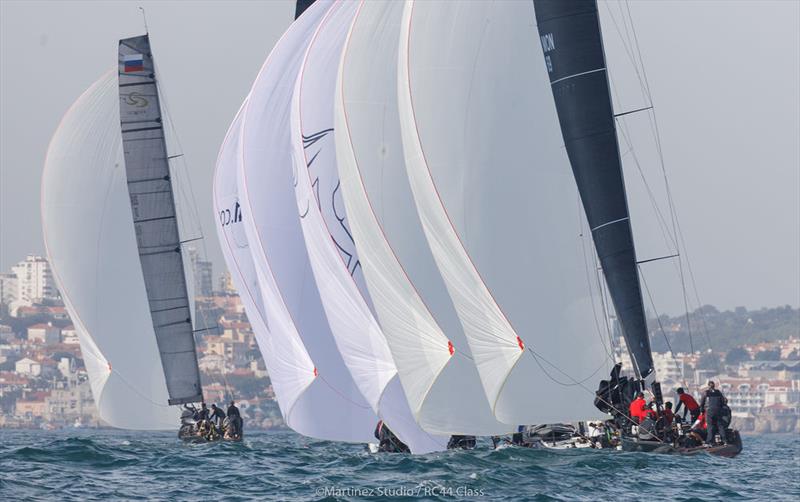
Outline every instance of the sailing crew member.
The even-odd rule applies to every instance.
[[[242,419],[238,407],[235,406],[235,403],[232,399],[229,406],[227,410],[227,416],[229,420],[230,426],[234,430],[230,431],[231,436],[236,437],[241,436],[242,428]]]
[[[684,407],[683,419],[686,420],[687,411],[691,416],[692,422],[696,421],[700,413],[700,407],[695,399],[690,394],[686,393],[682,387],[677,389],[678,399],[678,403],[674,413],[678,415],[680,412],[682,404]]]
[[[210,420],[214,422],[218,428],[220,428],[226,416],[225,412],[220,408],[215,405],[217,404],[212,404],[212,407],[210,415]]]
[[[707,427],[706,416],[704,412],[701,412],[698,417],[692,425],[691,432],[695,432],[697,434],[704,437],[707,433]]]
[[[722,413],[722,407],[726,404],[726,400],[721,392],[715,388],[715,383],[712,381],[708,381],[708,388],[703,395],[700,403],[700,407],[705,414],[707,426],[707,438],[706,442],[710,445],[714,444],[715,436],[718,433],[723,444],[727,443],[726,439],[725,426],[721,423]]]
[[[643,392],[638,392],[635,399],[631,402],[629,409],[629,414],[631,418],[637,423],[639,423],[645,419],[648,413],[646,400],[645,401]]]
[[[207,407],[206,406],[205,402],[201,402],[201,409],[197,412],[197,416],[196,419],[198,422],[202,421],[210,419],[209,418],[209,411]]]
[[[666,402],[665,407],[662,411],[662,415],[666,427],[670,427],[674,420],[674,414],[672,410],[672,402]]]

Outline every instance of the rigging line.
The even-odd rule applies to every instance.
[[[663,152],[655,109],[653,109],[651,114],[648,114],[652,121],[653,130],[655,137],[657,150],[664,181],[673,227],[673,231],[677,245],[678,224],[678,220],[666,170]],[[633,23],[629,2],[625,0],[625,5],[631,24],[631,31],[641,66],[644,81],[650,103],[652,107],[653,101],[648,80],[635,27]],[[686,313],[687,331],[689,335],[690,343],[693,350],[693,344],[688,299],[686,291],[685,278],[682,261],[679,258],[678,263]]]
[[[604,3],[606,7],[624,48],[630,62],[633,67],[639,81],[640,87],[643,97],[647,97],[645,93],[644,82],[639,72],[638,66],[632,53],[629,47],[630,39],[627,28],[627,24],[625,24],[625,31],[628,38],[628,43],[627,43],[617,22],[616,17],[613,13],[607,2]],[[648,99],[648,103],[652,108],[652,104]],[[622,17],[624,23],[624,14]],[[612,72],[608,72],[609,76]]]
[[[621,127],[617,128],[621,135],[626,145],[644,185],[650,201],[656,213],[658,224],[665,241],[665,245],[670,249],[674,248],[676,252],[679,250],[678,243],[675,237],[670,233],[668,224],[658,203],[654,193],[641,166],[638,156],[634,148],[632,138],[626,121],[621,120]]]
[[[686,247],[681,228],[679,225],[678,230],[679,236],[682,244],[687,267],[692,284],[698,306],[698,310],[700,311],[700,317],[703,327],[704,332],[709,349],[713,351],[708,329],[706,315],[705,311],[697,289],[697,283],[696,283]]]
[[[564,384],[555,379],[543,368],[539,362],[539,359],[546,363],[563,375],[574,382],[573,384],[578,386],[586,391],[618,413],[633,424],[638,426],[639,424],[629,417],[627,413],[619,409],[604,399],[595,392],[588,388],[582,383],[589,379],[592,375],[581,381],[577,381],[571,376],[562,370],[556,365],[534,351],[526,346],[526,351],[530,351],[531,355],[548,378],[556,383],[563,385]],[[663,443],[665,442],[660,439],[654,435],[655,439]],[[600,368],[594,372],[597,373]]]
[[[614,362],[613,354],[606,345],[601,328],[597,319],[597,313],[594,296],[592,293],[591,281],[591,277],[587,260],[585,240],[583,232],[583,219],[581,215],[582,208],[579,196],[577,201],[578,207],[579,239],[581,243],[583,262],[586,274],[587,283],[594,321],[597,332],[603,346],[604,350],[611,361]]]
[[[663,326],[659,315],[642,270],[637,266],[640,270],[639,271],[643,283],[658,323],[659,329],[663,336],[672,357],[677,366],[678,362],[670,343]],[[685,377],[685,371],[684,366],[681,366],[681,378],[684,387],[689,388]]]
[[[200,240],[203,250],[202,256],[206,261],[208,255],[198,208],[191,179],[187,172],[184,154],[169,156],[168,145],[166,134],[164,134],[165,149],[167,149],[167,161],[179,158],[178,163],[182,165],[189,191],[190,208],[195,213],[187,216],[197,222],[197,229],[200,237],[189,240]],[[161,89],[159,103],[169,123],[169,130],[180,152],[184,152],[169,109],[163,83],[158,79],[157,91]],[[195,355],[198,344],[198,333],[209,330],[209,323],[204,309],[196,307],[196,291],[193,291],[193,298],[195,306],[195,312],[190,312],[191,318],[197,318],[198,309],[203,330],[192,330],[192,336],[195,347]],[[226,365],[223,359],[221,375],[223,380],[226,395],[232,397],[231,388],[226,373]],[[178,200],[173,201],[179,225],[179,236],[181,223],[186,227],[183,213],[179,207]],[[183,183],[178,183],[178,192],[186,198]],[[153,59],[154,73],[160,74],[154,58]],[[167,166],[172,179],[172,163],[168,162]],[[194,276],[195,264],[190,262],[190,270]],[[198,366],[198,379],[202,377]],[[184,261],[184,276],[186,265]]]
[[[609,308],[609,303],[606,294],[606,289],[604,286],[604,282],[601,271],[599,267],[598,258],[593,244],[592,254],[591,252],[593,263],[595,266],[595,272],[602,306],[604,315],[604,320],[612,352],[615,352],[617,348],[614,342],[614,334],[609,322],[610,313]],[[614,358],[614,362],[616,363],[616,358]]]
[[[647,259],[646,260],[636,261],[637,265],[645,264],[650,262],[663,260],[678,257],[681,255],[677,253],[675,254]]]
[[[650,106],[646,107],[640,108],[633,110],[628,111],[615,114],[614,115],[615,119],[616,118],[644,111],[650,110],[654,107]]]

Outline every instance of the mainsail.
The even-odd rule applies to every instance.
[[[164,372],[171,405],[203,401],[195,343],[190,299],[187,289],[181,241],[174,198],[169,162],[154,65],[148,35],[119,40],[119,95],[120,119],[128,189],[139,257],[149,304],[149,310]]]
[[[467,344],[447,292],[431,255],[416,213],[405,170],[399,124],[397,97],[397,55],[403,4],[399,2],[363,2],[349,34],[340,65],[336,96],[334,125],[337,161],[347,215],[373,304],[393,357],[412,412],[422,428],[432,433],[490,435],[511,432],[516,427],[498,422],[492,414]]]
[[[179,408],[167,406],[168,396],[139,260],[125,174],[119,112],[118,72],[115,66],[78,98],[63,118],[48,147],[41,190],[43,234],[48,256],[60,291],[77,332],[93,395],[100,417],[111,426],[130,429],[174,429],[179,415]]]
[[[564,141],[600,262],[615,310],[633,361],[635,374],[643,379],[653,372],[653,363],[643,303],[616,131],[596,1],[534,0],[539,35]]]

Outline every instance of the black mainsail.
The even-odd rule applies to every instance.
[[[121,128],[127,181],[139,255],[154,330],[165,376],[170,405],[202,401],[202,391],[196,353],[190,300],[187,289],[182,250],[155,72],[148,35],[119,40],[119,88]]]
[[[565,145],[608,288],[637,376],[642,379],[653,373],[653,363],[643,303],[610,92],[596,0],[533,0],[540,38]]]

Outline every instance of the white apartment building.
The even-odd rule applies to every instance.
[[[18,287],[18,283],[16,275],[12,273],[0,274],[0,303],[8,305],[17,299]]]
[[[16,301],[21,304],[30,305],[36,300],[47,298],[56,298],[59,296],[50,266],[46,259],[42,257],[33,255],[28,255],[24,261],[20,262],[15,266],[11,268],[17,280],[17,290]]]
[[[684,382],[684,360],[676,358],[670,353],[653,353],[653,360],[656,373],[658,379],[663,382],[680,383]]]

